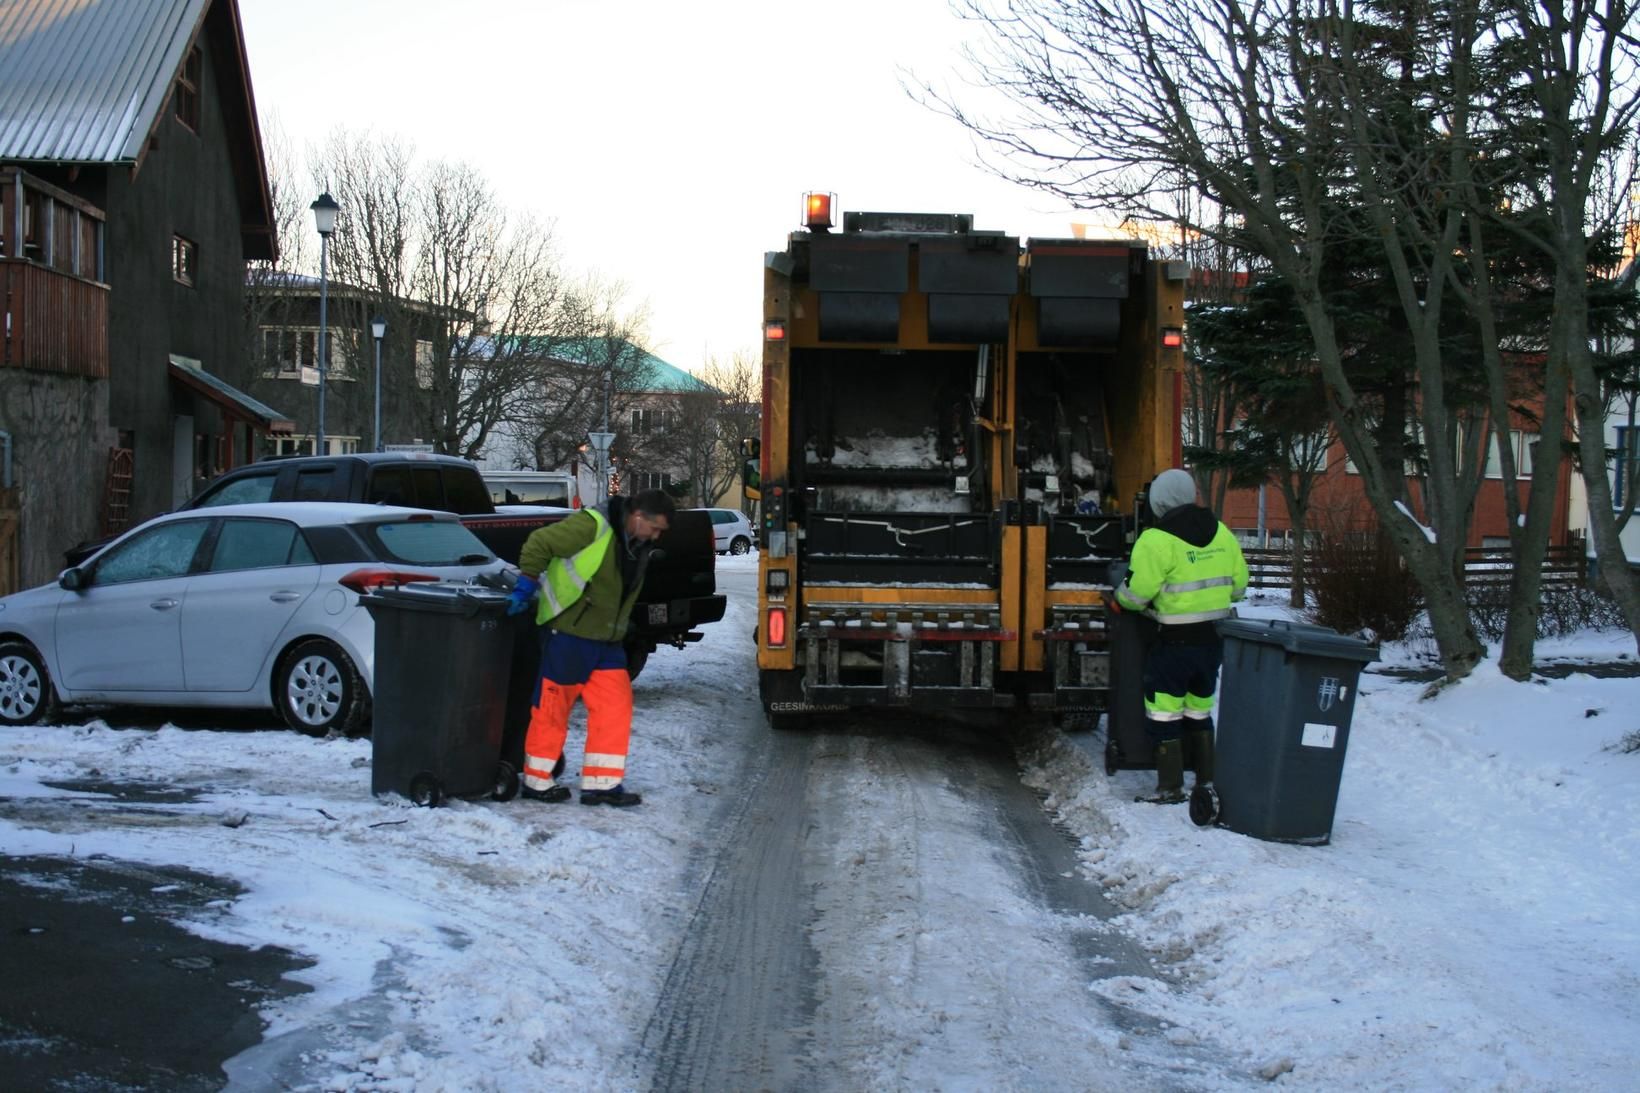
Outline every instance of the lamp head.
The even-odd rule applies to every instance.
[[[378,315],[371,320],[371,327],[374,338],[379,341],[385,336],[387,325],[385,317]]]
[[[325,191],[310,206],[314,216],[317,233],[324,237],[328,237],[333,233],[340,205]]]

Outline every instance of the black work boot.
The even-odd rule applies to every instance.
[[[1135,801],[1147,803],[1172,804],[1185,802],[1186,798],[1183,788],[1183,754],[1181,740],[1169,739],[1158,743],[1155,748],[1155,758],[1157,774],[1157,787],[1154,795],[1136,797]]]
[[[523,787],[520,794],[523,799],[549,803],[560,803],[568,800],[571,795],[568,787],[561,785],[555,785],[542,789],[537,789],[527,786]]]
[[[1194,774],[1194,785],[1198,786],[1212,784],[1215,774],[1214,737],[1212,728],[1189,729],[1185,736]]]
[[[625,785],[619,784],[609,789],[582,789],[579,800],[582,805],[597,805],[602,804],[618,807],[628,807],[640,804],[642,799],[640,794],[623,790]]]

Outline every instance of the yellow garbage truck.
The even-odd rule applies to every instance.
[[[1086,717],[1108,707],[1122,640],[1101,602],[1143,519],[1143,491],[1155,474],[1180,461],[1185,263],[1157,258],[1143,241],[1027,238],[976,228],[966,214],[848,212],[839,218],[831,194],[805,197],[803,226],[764,259],[762,434],[746,440],[746,481],[760,502],[759,619],[756,634],[760,695],[772,726],[789,727],[818,712],[870,707],[1025,709]]]

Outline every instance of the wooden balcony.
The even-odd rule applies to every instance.
[[[103,260],[103,212],[82,199],[16,169],[0,169],[0,345],[0,369],[13,368],[96,378],[109,376],[109,288],[100,278]]]
[[[0,368],[16,368],[97,378],[109,376],[108,286],[79,278],[20,259],[0,259],[0,300],[4,300],[5,322]]]

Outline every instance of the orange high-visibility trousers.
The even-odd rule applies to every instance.
[[[524,785],[541,791],[554,785],[552,770],[565,749],[570,711],[578,698],[587,708],[587,739],[581,773],[581,789],[606,790],[622,784],[630,741],[633,707],[632,692],[622,647],[616,644],[591,641],[544,628],[542,635],[542,671],[525,741]]]

